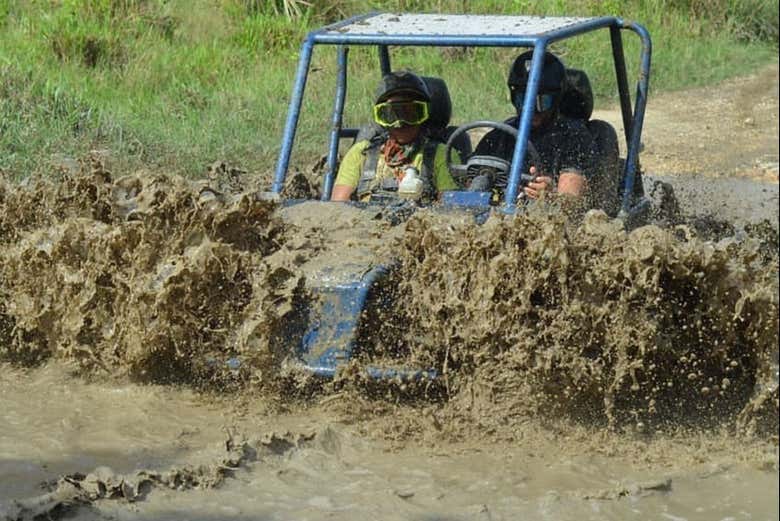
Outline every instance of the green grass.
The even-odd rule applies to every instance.
[[[310,6],[285,0],[0,0],[0,168],[14,178],[49,170],[61,155],[79,157],[93,149],[109,149],[116,169],[149,168],[199,176],[213,160],[222,159],[256,173],[271,170],[278,149],[294,75],[299,43],[309,29],[369,8],[396,11],[601,15],[615,14],[637,20],[650,29],[654,45],[651,93],[710,83],[749,72],[778,59],[777,0],[635,0],[525,1],[405,0],[364,2],[312,0]],[[511,110],[505,88],[506,69],[516,51],[482,49],[453,59],[434,49],[394,49],[394,65],[446,78],[453,96],[456,121],[506,117]],[[316,49],[293,161],[304,166],[324,152],[333,98],[335,54],[330,47]],[[607,32],[578,38],[556,49],[568,65],[588,70],[601,105],[614,103],[614,81]],[[375,50],[355,49],[350,55],[350,81],[345,121],[354,125],[366,121],[378,68]],[[639,52],[636,37],[625,35],[629,66],[634,66]],[[282,14],[295,3],[292,20]]]

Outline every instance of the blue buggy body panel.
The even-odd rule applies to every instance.
[[[316,287],[312,288],[317,300],[310,310],[308,325],[297,354],[304,368],[316,376],[333,377],[338,369],[352,358],[357,331],[369,292],[376,281],[388,272],[387,266],[378,265],[361,276],[356,276],[354,281],[332,285],[317,283]],[[435,370],[411,370],[403,368],[374,367],[370,366],[364,369],[371,378],[410,380],[435,378],[436,374]]]
[[[377,46],[380,72],[384,75],[392,70],[389,46],[517,47],[533,49],[530,73],[507,185],[501,207],[505,213],[514,213],[522,183],[521,170],[527,151],[535,99],[539,85],[545,52],[551,43],[598,30],[609,30],[627,150],[622,182],[623,192],[619,218],[628,219],[644,210],[648,200],[634,201],[634,188],[638,165],[638,154],[648,91],[651,51],[650,37],[644,26],[612,16],[591,18],[562,17],[417,14],[369,13],[310,32],[301,46],[298,65],[272,188],[277,194],[282,191],[288,169],[314,46],[331,44],[337,48],[337,76],[322,199],[329,202],[337,168],[340,139],[355,139],[359,129],[342,127],[348,79],[348,51],[351,46]],[[309,372],[331,378],[340,366],[352,358],[363,313],[371,289],[389,270],[388,266],[370,265],[357,269],[350,280],[331,283],[327,279],[307,281],[308,289],[316,298],[308,313],[306,329],[296,357]],[[449,192],[443,197],[441,211],[465,211],[474,215],[476,222],[484,222],[491,208],[491,194],[476,192]],[[635,104],[632,108],[621,34],[625,29],[636,33],[641,41]],[[425,370],[368,368],[366,373],[377,378],[432,378],[436,373]]]

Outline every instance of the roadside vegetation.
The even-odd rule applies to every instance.
[[[490,0],[478,1],[454,0],[173,0],[0,0],[0,171],[15,178],[48,171],[68,157],[80,157],[92,150],[104,150],[117,168],[146,168],[197,176],[218,159],[252,172],[269,172],[277,154],[301,40],[309,29],[368,10],[467,13],[569,15],[585,16],[616,15],[642,23],[649,29],[654,43],[651,87],[653,91],[690,87],[748,73],[778,60],[778,0]],[[516,50],[413,49],[393,52],[394,65],[445,78],[453,95],[455,121],[483,118],[503,119],[511,110],[504,83],[506,70]],[[335,53],[315,52],[294,159],[299,166],[309,164],[324,152],[334,86]],[[556,49],[568,65],[588,70],[602,106],[616,102],[608,36],[602,34],[578,38]],[[379,72],[375,50],[362,49],[350,54],[350,82],[346,115],[348,124],[356,125],[368,119],[371,94]],[[624,35],[630,68],[639,53],[635,36]]]

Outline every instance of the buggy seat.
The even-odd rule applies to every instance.
[[[447,86],[444,80],[440,78],[423,76],[423,78],[431,94],[430,115],[429,119],[424,125],[428,130],[430,136],[435,139],[445,144],[452,133],[457,127],[449,125],[452,113],[452,106],[451,97]],[[462,159],[468,157],[472,151],[471,143],[468,135],[463,134],[453,143],[453,147],[457,151]]]
[[[601,208],[611,215],[616,215],[620,207],[620,195],[622,191],[622,174],[621,161],[619,155],[619,142],[617,132],[611,124],[605,121],[591,118],[594,105],[593,93],[588,76],[584,71],[576,69],[566,69],[566,85],[560,107],[561,114],[570,118],[584,120],[596,143],[599,153],[598,165],[591,179],[590,188],[591,206],[595,208]]]

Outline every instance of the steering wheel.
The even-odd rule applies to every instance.
[[[486,192],[494,186],[505,190],[511,162],[499,157],[490,155],[473,155],[469,157],[465,164],[453,164],[451,156],[453,145],[457,138],[469,130],[476,128],[492,128],[506,133],[517,139],[518,133],[516,128],[505,123],[486,120],[478,120],[461,125],[452,132],[446,144],[445,154],[447,168],[456,180],[466,180],[470,174],[479,175],[486,172],[491,172],[491,186],[487,188]],[[530,158],[531,165],[535,167],[537,172],[541,172],[542,161],[536,149],[529,139],[527,146],[527,153]],[[521,183],[527,183],[534,180],[534,176],[527,174],[521,174]],[[503,177],[503,187],[495,182]]]

